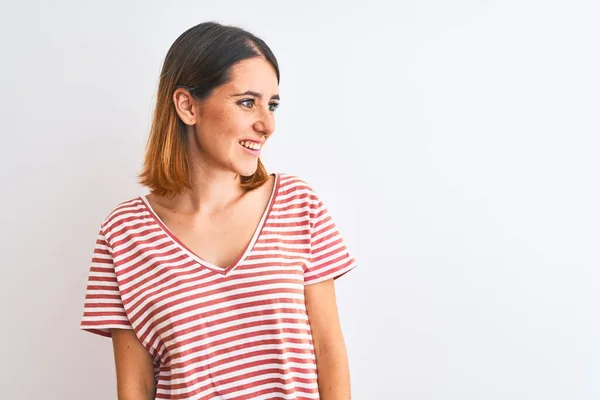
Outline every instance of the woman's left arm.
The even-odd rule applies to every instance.
[[[305,299],[308,316],[312,333],[317,367],[319,392],[321,400],[347,400],[351,398],[349,366],[345,344],[340,324],[333,278],[322,282],[305,286]]]

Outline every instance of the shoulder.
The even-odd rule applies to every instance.
[[[127,200],[121,201],[112,207],[101,223],[101,230],[106,236],[110,236],[112,232],[122,229],[124,225],[134,225],[139,220],[147,218],[148,215],[146,206],[140,195]]]
[[[292,174],[284,173],[279,173],[279,186],[277,198],[277,207],[293,215],[303,215],[312,220],[320,215],[324,207],[323,203],[311,184],[301,177]]]
[[[307,181],[300,177],[289,173],[278,173],[279,179],[279,189],[280,195],[296,198],[304,198],[308,200],[313,200],[318,201],[318,197],[314,189]]]

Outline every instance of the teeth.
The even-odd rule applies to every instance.
[[[248,148],[256,150],[260,150],[261,146],[260,144],[255,143],[247,141],[240,141],[239,143],[243,146]]]

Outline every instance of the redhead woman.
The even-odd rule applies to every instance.
[[[350,382],[347,355],[337,310],[334,281],[356,265],[326,207],[312,188],[299,177],[284,173],[268,173],[260,158],[275,130],[275,116],[279,103],[279,68],[276,58],[263,40],[240,28],[208,22],[190,28],[173,43],[166,56],[160,76],[157,100],[140,180],[148,193],[117,204],[101,223],[91,264],[80,328],[112,339],[119,399],[312,399],[335,400],[350,399]]]

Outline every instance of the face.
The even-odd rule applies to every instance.
[[[226,171],[243,176],[250,176],[256,171],[259,157],[264,148],[265,143],[275,130],[274,114],[279,102],[277,74],[269,62],[260,57],[243,60],[232,68],[230,81],[214,90],[209,97],[200,104],[193,98],[187,100],[174,94],[174,101],[182,107],[177,107],[181,118],[188,126],[188,134],[193,135],[190,141],[192,161],[197,165],[215,172],[219,170]]]

